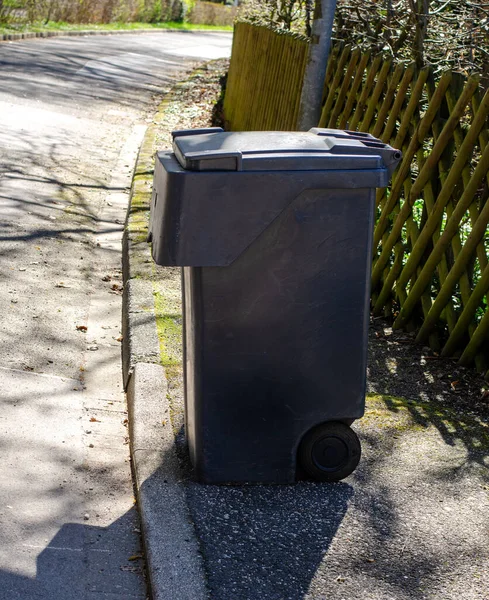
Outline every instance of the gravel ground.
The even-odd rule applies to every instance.
[[[455,361],[441,359],[431,351],[415,344],[412,335],[392,330],[387,320],[373,319],[370,327],[367,415],[353,426],[362,440],[363,458],[357,471],[342,483],[326,485],[304,482],[291,486],[204,486],[188,481],[187,496],[205,560],[211,599],[216,600],[350,600],[356,598],[367,600],[489,600],[489,443],[487,383],[472,370],[458,367]],[[180,90],[166,114],[157,148],[169,146],[167,130],[211,126],[215,100],[221,91],[219,82],[228,62],[216,61],[194,75]],[[174,341],[165,348],[175,431],[180,437],[183,423],[180,356],[178,348],[179,270],[163,269],[159,273],[164,280],[159,289],[162,302],[175,317]]]

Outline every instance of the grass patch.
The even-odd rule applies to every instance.
[[[134,31],[148,29],[160,30],[171,29],[184,30],[182,31],[204,30],[233,31],[233,26],[227,26],[203,25],[176,22],[154,23],[142,23],[138,22],[134,23],[84,24],[75,24],[63,22],[38,22],[30,24],[11,24],[0,26],[0,34],[27,33],[31,32],[36,33],[54,31],[83,31],[87,30],[104,31]]]

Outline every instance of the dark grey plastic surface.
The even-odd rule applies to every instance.
[[[297,196],[307,189],[349,189],[352,195],[357,189],[372,188],[387,184],[388,176],[385,169],[349,171],[321,171],[219,172],[213,171],[205,172],[185,171],[171,153],[158,153],[156,160],[154,188],[151,210],[150,229],[152,236],[154,260],[159,264],[182,266],[226,266],[232,264],[240,255],[281,213]]]
[[[216,128],[211,130],[198,130],[191,136],[188,131],[173,132],[173,150],[180,164],[184,169],[200,171],[219,170],[251,171],[292,170],[347,170],[378,169],[395,167],[400,157],[400,153],[368,134],[329,129],[313,129],[308,132],[232,132],[224,132]]]
[[[285,153],[285,136],[260,131],[261,147],[254,136],[239,150],[244,135],[219,132],[175,135],[183,163],[202,169],[214,161],[231,164],[237,156],[221,156],[218,145],[227,145],[230,153],[241,152],[242,162],[270,160],[271,169],[185,170],[173,153],[158,153],[150,224],[154,260],[159,264],[183,266],[186,429],[191,458],[199,480],[209,483],[252,482],[292,483],[296,477],[296,452],[301,439],[312,427],[329,420],[350,423],[363,415],[364,404],[371,249],[375,204],[375,188],[387,185],[394,151],[365,134],[377,153],[337,156],[336,143],[316,153],[322,139],[346,140],[352,147],[352,133],[317,130],[298,137],[301,152],[290,142]],[[309,153],[322,155],[309,159],[315,167],[334,159],[339,168],[295,169]],[[194,152],[204,152],[205,158],[196,159]],[[280,165],[292,165],[291,170],[280,170]]]

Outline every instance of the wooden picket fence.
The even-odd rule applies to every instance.
[[[224,112],[228,129],[237,131],[256,130],[295,130],[298,114],[301,88],[307,54],[307,40],[302,36],[278,32],[265,27],[259,27],[241,22],[235,25],[232,54],[224,103]]]
[[[489,92],[483,94],[476,75],[466,77],[447,70],[435,78],[429,67],[417,71],[414,65],[396,64],[391,60],[339,44],[332,49],[326,75],[323,108],[319,126],[368,132],[403,152],[403,158],[388,189],[378,190],[372,278],[372,305],[374,314],[394,317],[394,327],[417,332],[417,341],[429,345],[443,356],[457,358],[461,365],[474,365],[489,377],[489,232]],[[277,35],[265,28],[237,24],[224,109],[230,128],[236,130],[295,129],[307,43],[302,39],[293,38],[287,43],[285,34]],[[279,58],[285,47],[299,57],[299,63],[288,74],[284,65],[291,58]]]

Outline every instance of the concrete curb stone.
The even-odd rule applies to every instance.
[[[122,331],[123,339],[123,363],[124,387],[128,387],[130,377],[135,367],[139,363],[160,364],[160,354],[159,343],[154,314],[153,286],[151,282],[141,279],[129,279],[124,286]]]
[[[154,29],[122,30],[79,30],[57,31],[52,31],[32,32],[0,34],[0,42],[6,42],[17,41],[36,38],[45,38],[69,36],[81,37],[93,35],[110,35],[133,34],[141,34],[160,33],[173,32],[192,33],[200,30],[187,30],[174,28],[162,29],[152,28]],[[210,31],[218,33],[228,31],[224,30],[215,29]]]
[[[155,269],[149,246],[146,242],[154,165],[153,149],[157,128],[162,116],[171,104],[173,95],[185,82],[174,87],[164,99],[146,133],[140,149],[134,173],[123,239],[123,272],[124,284],[123,307],[123,374],[128,400],[132,464],[136,483],[136,494],[142,522],[142,534],[146,552],[149,585],[151,589],[153,600],[207,600],[208,594],[205,573],[198,539],[191,519],[175,447],[175,440],[171,422],[165,371],[160,362],[159,342],[156,324],[153,288]]]
[[[131,449],[146,555],[148,578],[153,600],[203,600],[208,597],[203,566],[198,543],[188,511],[184,487],[180,482],[178,461],[174,447],[174,436],[171,424],[169,404],[166,398],[166,381],[163,366],[154,364],[137,363],[134,367],[127,390],[129,413]]]

